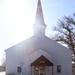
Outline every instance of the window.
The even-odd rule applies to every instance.
[[[20,67],[22,66],[18,66],[17,68],[17,72],[20,73],[21,73],[22,68]]]
[[[61,65],[57,65],[57,73],[61,73]]]

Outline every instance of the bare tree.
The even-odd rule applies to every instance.
[[[1,64],[2,62],[1,66],[3,71],[5,71],[6,67],[6,56],[4,52],[2,60]]]
[[[72,50],[73,54],[72,58],[73,56],[73,62],[75,62],[75,14],[72,15],[74,16],[68,17],[64,16],[66,17],[64,17],[60,20],[58,20],[58,24],[55,26],[54,26],[53,30],[56,31],[55,35],[51,38],[55,40],[56,40],[56,41],[61,43],[62,44],[67,45],[65,46]]]

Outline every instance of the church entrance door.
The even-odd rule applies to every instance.
[[[35,66],[35,75],[45,75],[45,66]]]
[[[35,61],[31,63],[31,71],[32,75],[48,75],[50,74],[47,74],[46,70],[47,72],[47,67],[49,67],[53,66],[53,63],[48,60],[47,58],[42,55],[43,56],[41,56],[35,60]],[[48,72],[49,72],[49,71],[48,70]],[[35,74],[33,74],[33,73],[34,73]]]

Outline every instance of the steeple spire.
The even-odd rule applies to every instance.
[[[43,13],[41,5],[41,1],[39,0],[38,1],[38,2],[36,14],[35,23],[38,24],[43,24],[41,25],[45,24],[44,21]]]
[[[45,35],[45,30],[46,26],[44,20],[42,8],[41,3],[41,1],[39,0],[38,1],[37,7],[35,20],[34,27],[34,34],[37,35],[35,34],[40,34],[43,35],[41,34]]]

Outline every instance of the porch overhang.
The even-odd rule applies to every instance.
[[[42,55],[43,56],[41,56],[33,62],[32,61],[31,66],[53,66],[53,63],[47,59],[47,58]]]

